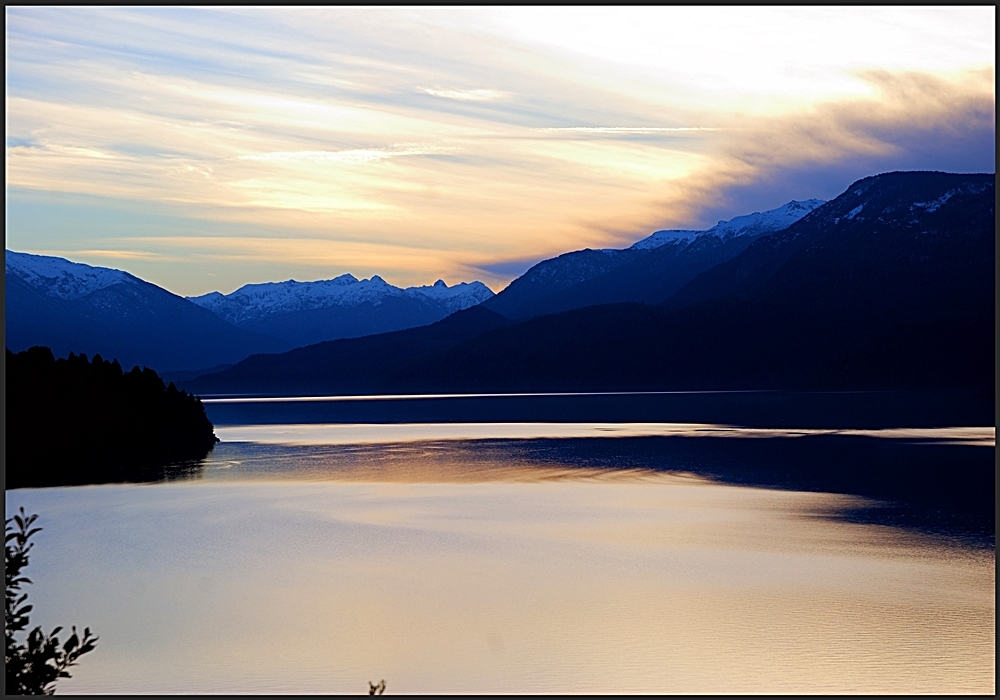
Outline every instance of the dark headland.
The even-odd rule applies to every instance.
[[[48,347],[33,347],[17,354],[6,350],[6,488],[153,480],[169,477],[175,464],[204,457],[218,439],[199,399],[164,382],[153,369],[136,367],[125,373],[117,361],[106,361],[97,354],[91,362],[85,355],[70,354],[66,359],[56,359]]]

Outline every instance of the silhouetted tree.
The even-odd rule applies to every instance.
[[[8,488],[122,481],[156,480],[167,475],[164,466],[203,458],[217,441],[202,404],[196,397],[163,382],[153,369],[136,367],[125,373],[117,361],[110,362],[97,355],[89,362],[87,356],[70,353],[66,359],[55,359],[50,349],[36,346],[18,354],[6,351],[7,451],[6,479]]]
[[[27,593],[21,593],[21,585],[32,582],[21,574],[29,559],[29,553],[33,545],[28,539],[42,528],[31,528],[38,515],[26,516],[23,506],[16,515],[5,520],[5,629],[6,635],[5,658],[5,693],[10,694],[54,694],[57,679],[72,677],[66,669],[76,664],[80,656],[93,650],[98,639],[86,627],[81,640],[74,626],[70,637],[61,646],[57,635],[63,628],[58,626],[46,635],[39,626],[28,634],[25,643],[18,642],[14,634],[27,628],[32,606],[27,604]]]

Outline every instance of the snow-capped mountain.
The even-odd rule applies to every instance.
[[[338,306],[353,307],[368,303],[378,307],[387,297],[411,298],[440,306],[447,314],[475,305],[493,296],[493,292],[481,282],[461,283],[450,287],[441,279],[433,285],[401,288],[389,284],[377,275],[360,280],[348,273],[332,279],[309,282],[288,281],[276,283],[248,284],[227,295],[216,292],[187,299],[237,325],[247,324],[270,315]]]
[[[786,228],[823,204],[824,200],[810,199],[802,201],[791,201],[776,209],[739,216],[727,221],[719,221],[717,225],[707,230],[664,230],[658,231],[632,245],[630,250],[647,250],[659,247],[673,241],[692,241],[696,238],[707,235],[717,236],[724,241],[736,237],[746,235],[756,236],[777,231]]]
[[[348,273],[332,279],[309,282],[288,281],[272,283],[248,284],[227,295],[216,292],[188,299],[235,325],[280,338],[294,345],[304,345],[324,341],[403,329],[435,322],[457,311],[476,305],[494,295],[482,282],[461,283],[449,287],[442,279],[433,285],[399,288],[388,283],[377,275],[360,280]]]
[[[63,300],[75,300],[119,283],[138,284],[142,281],[128,273],[119,270],[92,266],[56,257],[27,254],[6,250],[5,270],[8,277],[14,275],[45,295]]]
[[[608,249],[575,251],[538,263],[493,298],[485,302],[485,307],[513,319],[524,318],[602,304],[625,302],[660,303],[701,272],[738,254],[756,238],[785,229],[825,203],[821,199],[810,199],[803,201],[792,201],[776,209],[739,216],[706,230],[666,230],[658,231],[623,250]]]
[[[58,357],[72,352],[117,359],[123,366],[146,365],[160,371],[194,370],[236,362],[253,353],[287,349],[291,346],[278,340],[240,329],[181,297],[121,270],[92,266],[56,257],[35,255],[7,250],[5,256],[6,320],[6,345],[14,352],[36,345],[49,346]]]
[[[460,283],[449,287],[443,280],[439,279],[432,285],[405,288],[403,292],[412,297],[422,297],[440,302],[453,311],[461,310],[480,303],[495,295],[486,285],[478,281],[467,283]]]

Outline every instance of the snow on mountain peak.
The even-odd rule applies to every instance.
[[[689,242],[705,231],[693,230],[661,230],[655,232],[646,238],[639,241],[631,246],[630,249],[635,250],[646,250],[656,248],[669,243],[682,241]]]
[[[72,262],[63,258],[22,253],[6,250],[5,268],[7,274],[17,276],[46,295],[65,300],[73,300],[119,283],[139,283],[138,279],[128,273],[114,269],[98,267]]]
[[[463,283],[449,287],[441,279],[430,286],[401,289],[388,283],[378,275],[360,280],[348,273],[332,279],[304,282],[292,280],[245,285],[228,295],[215,292],[188,299],[233,323],[243,323],[273,314],[338,306],[354,307],[367,302],[378,305],[388,297],[411,297],[442,304],[451,312],[468,308],[494,295],[482,282]]]
[[[408,296],[417,298],[421,297],[442,303],[452,312],[464,309],[478,304],[494,295],[492,291],[481,282],[461,283],[448,287],[444,281],[439,279],[433,285],[407,288],[402,291]]]
[[[719,221],[717,225],[705,231],[687,230],[668,230],[658,231],[632,245],[630,249],[637,250],[648,250],[673,242],[692,241],[696,238],[707,235],[714,235],[724,239],[730,239],[738,236],[749,235],[759,236],[765,233],[771,233],[786,228],[823,204],[824,200],[810,199],[802,201],[791,201],[781,207],[771,210],[736,217],[727,221]]]

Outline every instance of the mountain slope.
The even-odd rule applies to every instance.
[[[950,283],[964,284],[961,274],[944,269],[955,255],[979,270],[983,256],[993,257],[992,222],[985,221],[994,204],[988,193],[994,190],[994,175],[967,175],[927,172],[885,173],[860,180],[814,214],[781,231],[753,242],[744,253],[698,276],[669,300],[668,305],[676,307],[732,296],[746,298],[761,290],[781,268],[798,255],[799,259],[790,266],[796,273],[783,272],[773,284],[778,284],[788,274],[797,274],[804,285],[814,274],[822,277],[812,277],[811,292],[825,297],[821,287],[837,283],[857,291],[858,285],[883,284],[883,292],[893,293],[887,283],[901,285],[899,294],[921,294],[920,270],[926,268]],[[772,290],[771,301],[779,301]]]
[[[724,221],[705,231],[673,230],[658,231],[625,250],[577,251],[538,264],[485,304],[489,308],[511,318],[526,318],[594,305],[622,302],[660,303],[700,273],[740,253],[757,237],[782,229],[802,218],[824,203],[814,199],[801,202],[792,201],[776,209],[751,214]]]
[[[282,353],[254,355],[226,370],[183,382],[185,388],[197,393],[272,392],[279,393],[288,392],[310,394],[330,390],[351,393],[364,393],[374,386],[388,385],[419,372],[420,362],[428,357],[438,356],[462,342],[491,330],[509,325],[509,320],[479,305],[457,312],[431,325],[358,338],[328,341]]]
[[[542,300],[571,288],[580,283],[602,275],[630,261],[642,256],[645,250],[586,249],[567,253],[536,264],[493,298],[483,302],[483,306],[508,318],[523,318],[535,315],[535,307]]]
[[[188,299],[241,328],[277,337],[296,347],[339,338],[355,337],[419,326],[435,322],[454,312],[477,304],[493,296],[492,291],[480,282],[462,283],[449,287],[440,279],[433,285],[402,289],[389,284],[377,275],[361,281],[346,273],[334,279],[303,283],[292,280],[278,283],[248,284],[228,295],[215,292]]]
[[[56,356],[64,356],[70,352],[102,355],[108,359],[117,358],[123,366],[144,365],[163,371],[195,369],[236,362],[255,352],[283,350],[289,346],[278,340],[240,329],[182,298],[125,272],[75,263],[59,258],[6,251],[6,346],[16,352],[37,344],[50,347]]]
[[[530,307],[532,316],[609,303],[632,302],[658,305],[702,272],[739,254],[755,239],[750,235],[725,238],[714,235],[702,235],[689,240],[672,241],[659,246],[609,272],[537,300]]]

